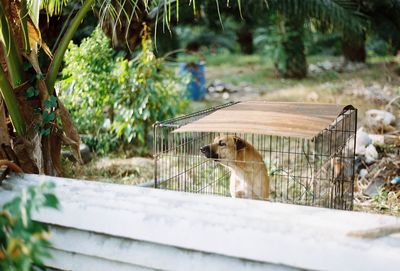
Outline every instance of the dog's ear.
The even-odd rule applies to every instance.
[[[234,139],[235,144],[236,146],[236,150],[238,151],[244,149],[246,146],[246,144],[244,140],[240,138],[235,136]]]

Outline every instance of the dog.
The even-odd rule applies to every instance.
[[[250,143],[236,136],[228,135],[224,136],[219,136],[214,139],[213,143],[201,147],[200,150],[205,156],[205,157],[213,159],[229,169],[231,173],[230,180],[230,193],[233,198],[259,199],[266,200],[269,196],[269,179],[268,172],[261,155]]]

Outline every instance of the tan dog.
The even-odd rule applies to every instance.
[[[268,173],[261,155],[253,146],[244,140],[236,136],[227,135],[229,136],[220,136],[215,138],[213,143],[202,147],[200,150],[207,158],[211,158],[225,166],[231,171],[230,182],[230,192],[232,197],[237,198],[268,199],[269,195],[269,180]]]

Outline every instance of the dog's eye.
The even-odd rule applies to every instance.
[[[225,144],[221,139],[219,142],[219,146],[226,146],[226,142]]]

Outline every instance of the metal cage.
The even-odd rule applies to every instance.
[[[265,102],[260,105],[269,117],[273,111],[273,120],[278,120],[282,115],[281,128],[265,123],[266,132],[255,129],[252,133],[252,127],[256,122],[248,121],[249,117],[245,117],[242,124],[232,120],[231,125],[223,125],[224,119],[212,128],[201,126],[197,129],[181,129],[203,122],[219,112],[226,112],[228,117],[237,111],[229,111],[242,103],[230,103],[215,107],[185,116],[174,119],[156,123],[154,129],[155,187],[157,188],[225,196],[233,196],[230,190],[230,169],[214,159],[206,158],[200,151],[201,147],[211,143],[217,136],[226,135],[234,135],[243,139],[250,144],[261,154],[263,163],[268,171],[270,192],[268,198],[261,199],[287,203],[326,207],[338,209],[353,209],[354,181],[355,146],[357,123],[357,110],[351,106],[340,107],[339,113],[331,120],[325,116],[318,118],[330,124],[314,135],[296,136],[296,129],[308,132],[308,125],[292,120],[304,119],[313,123],[314,119],[310,118],[310,112],[321,114],[326,105],[321,105],[317,108],[312,104],[281,103],[277,104]],[[245,113],[250,116],[254,113],[250,103],[250,112]],[[293,109],[290,115],[286,112],[287,106]],[[248,129],[240,129],[241,125],[247,125]],[[285,120],[286,116],[291,116],[286,124]]]

